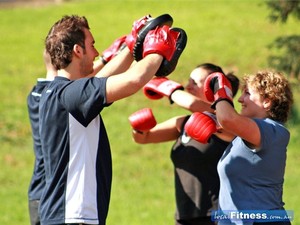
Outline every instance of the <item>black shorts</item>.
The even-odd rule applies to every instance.
[[[40,219],[38,211],[39,206],[39,202],[41,201],[37,200],[29,200],[28,205],[29,209],[30,223],[32,225],[40,225]]]

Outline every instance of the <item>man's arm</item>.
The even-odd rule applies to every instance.
[[[154,75],[158,69],[163,59],[162,55],[155,54],[151,54],[146,57],[140,61],[123,73],[114,76],[110,76],[107,80],[106,88],[106,92],[107,102],[111,103],[115,101],[129,96],[135,93],[145,85]]]
[[[133,62],[133,55],[132,55],[127,47],[125,47],[121,52],[107,63],[96,75],[96,77],[107,77],[125,72],[131,65]]]
[[[110,103],[115,101],[129,96],[135,93],[145,85],[156,73],[162,64],[165,59],[170,60],[170,63],[174,63],[173,56],[176,55],[175,61],[177,61],[179,57],[178,52],[178,48],[180,51],[180,47],[177,42],[179,37],[180,33],[167,26],[158,27],[154,30],[149,31],[149,32],[145,39],[143,47],[143,59],[134,64],[134,65],[124,72],[118,75],[108,77],[106,87],[106,94],[107,102]],[[128,67],[132,64],[132,56],[130,56],[129,49],[127,48],[124,50],[110,62],[111,64],[116,63],[124,56],[123,60],[127,60],[131,62],[125,66]],[[109,62],[100,72],[100,74],[111,73],[112,70],[105,68],[109,66]]]

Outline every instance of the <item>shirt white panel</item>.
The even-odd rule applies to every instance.
[[[70,113],[69,116],[70,153],[68,172],[66,196],[65,219],[65,223],[81,223],[98,224],[97,199],[96,167],[96,160],[100,131],[100,119],[98,115],[87,127],[82,126]]]

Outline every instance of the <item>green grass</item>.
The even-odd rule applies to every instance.
[[[168,12],[174,19],[173,26],[184,28],[188,36],[188,43],[175,72],[169,77],[179,82],[186,83],[190,72],[198,63],[211,62],[221,65],[226,71],[233,70],[240,76],[267,67],[267,58],[272,52],[266,47],[278,37],[283,35],[294,34],[298,31],[299,22],[291,20],[287,25],[271,24],[267,19],[268,11],[260,0],[221,0],[211,1],[207,0],[197,1],[170,0],[160,1],[109,0],[81,1],[77,0],[59,5],[51,5],[39,7],[0,8],[0,25],[1,29],[0,42],[0,96],[0,141],[1,145],[0,158],[0,213],[0,225],[22,225],[29,224],[27,205],[27,189],[33,166],[32,143],[26,105],[26,98],[37,77],[44,76],[44,68],[42,59],[43,41],[51,25],[63,15],[68,14],[85,15],[88,19],[96,41],[96,46],[101,53],[115,38],[130,32],[132,22],[149,12],[154,17]],[[108,224],[130,225],[141,224],[147,225],[160,224],[173,224],[174,204],[173,168],[169,156],[172,142],[154,145],[138,145],[131,140],[131,131],[127,118],[133,112],[144,107],[151,107],[159,122],[179,114],[184,114],[188,112],[169,104],[168,100],[150,101],[139,92],[133,96],[115,103],[102,113],[110,138],[113,156],[114,170],[112,196],[108,220]],[[291,134],[286,171],[284,193],[285,209],[294,210],[295,215],[294,224],[300,224],[300,199],[298,193],[300,189],[300,176],[298,147],[300,143],[299,124],[290,125]],[[295,99],[299,99],[300,95],[298,89],[295,93]]]

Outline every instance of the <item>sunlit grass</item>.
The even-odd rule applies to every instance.
[[[188,36],[188,44],[179,62],[176,71],[169,77],[179,82],[186,84],[190,72],[197,65],[204,62],[211,62],[221,65],[225,71],[233,70],[239,76],[267,67],[267,56],[272,53],[266,48],[276,37],[297,32],[299,23],[293,21],[285,25],[272,24],[267,21],[267,9],[258,0],[250,1],[223,0],[213,1],[203,0],[147,1],[121,0],[111,1],[107,0],[83,1],[68,1],[61,5],[51,5],[40,7],[24,7],[0,9],[0,25],[1,29],[0,42],[0,93],[1,97],[0,106],[0,169],[0,213],[1,211],[0,224],[9,225],[13,223],[19,225],[29,224],[27,205],[27,190],[33,167],[33,154],[31,136],[26,105],[26,97],[38,77],[44,76],[44,67],[42,59],[43,41],[51,25],[63,15],[68,14],[85,15],[88,19],[96,41],[96,46],[101,53],[115,38],[130,32],[132,22],[149,12],[152,16],[168,13],[173,16],[174,22],[173,26],[184,28]],[[114,175],[110,209],[107,224],[134,225],[173,224],[174,200],[173,169],[169,154],[173,142],[154,145],[137,145],[131,139],[131,131],[127,117],[136,110],[145,107],[151,107],[159,122],[176,115],[188,113],[174,105],[170,105],[167,99],[152,101],[145,98],[141,91],[132,97],[116,102],[102,113],[110,139],[112,150]],[[291,132],[291,141],[289,146],[285,180],[284,199],[287,209],[294,210],[295,214],[294,224],[300,224],[300,199],[297,194],[300,189],[300,175],[298,147],[300,143],[299,124],[292,124],[290,128]],[[299,90],[295,94],[295,99],[300,99]]]

